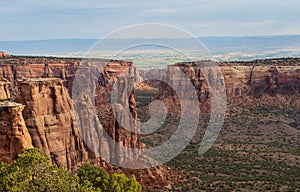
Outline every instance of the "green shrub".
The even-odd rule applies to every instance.
[[[23,154],[20,154],[16,160],[12,164],[0,163],[0,191],[24,192],[51,191],[59,192],[72,191],[91,192],[95,191],[100,192],[138,192],[142,191],[142,187],[134,178],[129,178],[123,174],[114,174],[111,176],[107,175],[103,169],[90,165],[86,164],[80,167],[75,175],[71,176],[65,168],[59,168],[55,165],[51,165],[49,157],[41,153],[39,149],[33,148],[31,149],[26,149]]]

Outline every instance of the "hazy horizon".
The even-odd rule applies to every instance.
[[[200,39],[203,38],[260,38],[277,37],[296,36],[300,36],[300,32],[299,34],[287,34],[269,35],[252,35],[238,36],[231,35],[233,36],[221,36],[223,35],[217,36],[195,36],[194,38]],[[100,38],[93,37],[87,38],[79,38],[73,37],[75,38],[56,38],[50,39],[52,38],[46,39],[39,39],[21,40],[0,40],[0,42],[21,42],[40,41],[50,41],[69,40],[92,40],[99,41],[104,39]],[[137,39],[144,39],[142,38],[131,38],[133,37],[124,38],[120,37],[122,38],[104,38],[107,40],[116,40]],[[188,38],[174,37],[172,38],[164,37],[162,38],[148,38],[151,39],[190,39]]]
[[[216,60],[221,61],[249,60],[282,57],[300,57],[300,35],[282,35],[280,36],[256,36],[234,37],[198,37],[197,39],[206,47]],[[138,38],[131,38],[127,39],[104,39],[103,41],[96,39],[64,39],[44,40],[22,41],[0,41],[0,51],[4,51],[14,55],[28,55],[64,57],[85,57],[93,45],[100,43],[100,49],[95,52],[93,51],[93,57],[102,58],[110,58],[116,52],[114,51],[122,49],[130,44],[142,44],[146,45],[149,40],[145,40]],[[171,58],[175,61],[178,59],[171,53],[166,52],[159,46],[155,46],[143,46],[136,50],[141,50],[143,52],[127,51],[120,60],[130,60],[137,57],[152,57],[157,58],[158,55],[163,58]],[[163,42],[186,51],[190,54],[194,55],[197,48],[193,46],[195,41],[193,38],[179,38],[175,39],[169,38],[159,38],[155,39],[150,39],[150,41],[156,45],[160,45]]]

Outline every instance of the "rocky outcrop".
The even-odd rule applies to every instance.
[[[7,102],[0,102],[0,130],[1,128],[0,135],[0,161],[8,162],[9,163],[13,161],[22,150],[32,147],[32,142],[24,120],[22,114],[23,108],[24,110],[24,105],[17,103],[11,102],[5,101]]]
[[[120,152],[116,147],[103,137],[104,132],[116,143],[127,148],[135,148],[142,149],[143,145],[140,140],[139,129],[139,123],[137,117],[133,84],[142,81],[138,71],[131,62],[94,60],[89,64],[98,66],[96,72],[97,78],[91,79],[84,75],[80,78],[83,88],[93,81],[96,88],[91,90],[94,95],[94,99],[83,93],[79,98],[71,94],[81,65],[81,59],[59,58],[24,57],[11,57],[2,59],[0,65],[0,77],[6,78],[10,83],[10,89],[17,102],[25,105],[23,114],[33,146],[40,148],[51,157],[52,161],[62,167],[73,168],[86,161],[104,165],[103,161],[97,158],[93,152],[98,151],[120,162],[125,162],[130,157],[139,155],[130,153],[130,150]],[[299,97],[300,83],[299,79],[300,67],[300,59],[278,59],[276,60],[263,60],[241,63],[219,63],[225,81],[227,97],[231,100],[251,98],[267,98],[280,96],[284,97],[295,96]],[[184,72],[179,76],[175,73],[174,66],[169,66],[167,76],[159,75],[159,79],[165,78],[174,83],[174,86],[180,86],[185,87],[185,82],[191,80],[196,90],[201,104],[209,103],[211,93],[207,83],[202,73],[202,69],[197,67],[197,63],[184,63],[175,65]],[[4,107],[7,112],[3,117],[3,126],[14,127],[15,125],[9,123],[16,118],[14,114],[21,114]],[[162,84],[159,95],[162,98],[176,98],[176,93],[166,84]],[[11,145],[9,138],[6,143],[1,143],[1,150],[8,151],[3,157],[7,157],[7,161],[13,159],[15,152],[7,147]],[[82,101],[76,106],[79,110],[80,126],[77,122],[71,97]],[[8,98],[7,93],[8,82],[4,80],[0,87],[4,99]],[[112,103],[111,98],[114,87],[119,88]],[[5,135],[11,135],[13,139],[18,134],[5,132]],[[188,96],[188,92],[185,88],[180,95]],[[155,69],[145,75],[155,76]],[[85,132],[85,127],[93,127],[89,132]],[[215,80],[219,76],[210,76]],[[92,145],[87,145],[86,141],[90,141]],[[95,102],[96,110],[92,109]],[[21,145],[20,149],[28,146]],[[23,138],[28,139],[25,133]],[[275,64],[271,66],[270,62]]]
[[[104,167],[110,166],[101,157],[97,156],[99,151],[112,159],[105,159],[118,165],[119,163],[123,165],[132,158],[136,158],[140,154],[133,152],[129,149],[142,149],[144,145],[140,142],[139,127],[135,103],[135,94],[133,88],[134,83],[141,81],[138,71],[131,62],[113,61],[94,60],[90,64],[101,66],[98,69],[98,77],[92,80],[95,84],[96,88],[94,92],[94,101],[83,93],[78,99],[82,102],[74,108],[72,100],[70,96],[74,83],[78,78],[78,74],[80,59],[67,59],[28,57],[12,57],[4,60],[0,66],[0,76],[7,78],[11,84],[10,85],[15,100],[25,106],[23,114],[33,146],[39,148],[51,157],[53,163],[61,167],[65,167],[69,169],[75,168],[85,162],[87,162]],[[168,183],[161,171],[169,172],[164,168],[158,168],[152,170],[128,171],[124,171],[124,173],[139,175],[138,180],[146,182],[150,181],[152,182],[163,179]],[[110,103],[110,96],[113,90],[114,84],[119,88],[116,94],[117,98],[114,103]],[[87,76],[83,76],[81,82],[88,80]],[[119,146],[123,146],[125,150],[119,151]],[[75,109],[85,109],[83,110],[78,110],[74,112]],[[107,138],[102,136],[107,133]],[[147,176],[151,174],[151,179]],[[95,103],[96,107],[92,105]],[[83,83],[84,86],[88,85]]]
[[[135,96],[133,89],[134,83],[134,77],[128,77],[124,76],[118,78],[117,86],[118,90],[116,94],[116,99],[112,106],[114,113],[108,120],[109,124],[113,125],[114,130],[107,130],[118,144],[125,147],[127,149],[141,149],[143,146],[140,140],[140,128],[139,123],[137,117],[136,105]],[[115,151],[118,155],[118,160],[126,162],[128,156],[134,157],[138,157],[138,154],[130,154],[130,150],[126,151],[123,151],[123,154],[120,154],[119,151]]]
[[[222,64],[223,65],[219,68],[223,76],[225,84],[227,99],[234,99],[248,97],[260,98],[264,96],[280,96],[299,95],[300,91],[300,65],[288,66],[283,65],[261,66],[226,65]],[[166,77],[169,82],[177,82],[188,77],[195,87],[198,92],[199,100],[200,102],[207,101],[210,97],[210,89],[202,73],[204,68],[198,67],[203,64],[197,63],[181,63],[173,66],[169,66]],[[176,93],[167,85],[163,83],[161,84],[160,95],[162,97],[173,97]],[[184,72],[184,76],[178,76],[174,77],[174,68],[179,68]],[[220,77],[208,77],[215,80]],[[208,72],[208,76],[214,73]],[[180,85],[184,87],[186,85]]]
[[[47,78],[59,78],[64,80],[64,84],[68,89],[71,96],[73,85],[73,81],[75,77],[75,74],[80,64],[85,62],[81,59],[71,58],[32,57],[25,57],[11,56],[11,57],[2,59],[0,65],[0,77],[4,77],[11,83],[10,88],[12,96],[16,96],[17,92],[16,86],[17,88],[16,80],[26,78],[38,78],[42,77]],[[134,77],[135,82],[141,82],[142,80],[138,70],[134,66],[133,62],[119,61],[112,61],[97,59],[92,59],[87,62],[103,66],[103,68],[105,63],[105,69],[103,69],[103,73],[105,73],[114,79],[116,77],[125,70],[129,75]]]
[[[18,91],[17,86],[17,80],[20,79],[29,78],[33,76],[34,76],[29,65],[22,64],[18,64],[18,62],[15,63],[17,64],[10,64],[0,65],[0,77],[2,77],[8,80],[10,83],[9,89],[12,97],[14,98],[17,94]]]
[[[0,76],[8,80],[11,84],[11,86],[14,86],[17,79],[29,78],[33,76],[32,72],[29,66],[27,65],[19,65],[10,64],[6,65],[0,65]]]
[[[67,89],[63,85],[62,79],[41,78],[39,79],[27,79],[23,80],[18,83],[19,93],[16,99],[16,101],[25,105],[23,114],[29,133],[31,137],[33,146],[42,149],[43,152],[49,155],[54,163],[61,167],[71,168],[72,167],[76,167],[79,163],[89,159],[88,151],[83,142],[79,133],[77,124],[75,117],[72,100],[69,96]]]
[[[107,84],[102,84],[102,90],[106,90],[105,92],[107,101],[106,104],[102,103],[102,105],[107,107],[107,104],[110,104],[108,110],[100,111],[100,115],[105,116],[107,120],[105,128],[109,133],[113,130],[106,129],[110,127],[115,127],[115,133],[110,135],[119,143],[123,143],[125,147],[134,148],[141,148],[142,146],[139,137],[139,125],[137,121],[137,114],[135,97],[134,88],[134,84],[141,81],[139,74],[132,63],[124,62],[123,67],[116,68],[117,63],[111,64],[106,65],[104,69],[104,74],[103,78],[107,80]],[[114,103],[111,104],[109,96],[110,97],[112,93],[115,93],[115,98]],[[113,92],[113,86],[118,90],[115,92]],[[104,99],[97,98],[99,101]],[[113,109],[115,113],[113,115]]]
[[[58,147],[54,144],[47,144],[47,140],[49,136],[45,136],[44,132],[51,137],[55,137],[48,133],[49,130],[58,130],[62,126],[66,127],[67,133],[73,125],[74,118],[73,114],[69,114],[68,111],[73,110],[70,105],[71,100],[64,91],[63,86],[67,87],[70,94],[72,94],[73,84],[77,70],[81,59],[45,58],[33,57],[13,57],[4,60],[0,67],[0,75],[8,79],[11,83],[11,89],[14,97],[17,95],[16,101],[23,103],[26,107],[24,111],[24,116],[30,132],[32,136],[34,146],[41,148],[47,153],[52,155],[54,161],[63,166],[67,167],[71,167],[75,165],[77,160],[73,160],[77,158],[79,163],[82,160],[86,159],[84,154],[76,154],[81,157],[62,158],[62,156],[68,156],[63,153],[63,149]],[[132,62],[116,61],[92,60],[88,62],[99,67],[99,79],[97,83],[95,94],[95,102],[97,110],[97,115],[102,118],[103,129],[107,132],[110,137],[125,146],[130,146],[140,148],[141,144],[139,138],[136,134],[127,133],[117,121],[114,117],[112,107],[109,101],[109,96],[113,86],[117,80],[119,75],[123,73],[135,81],[142,81]],[[124,102],[129,102],[126,106],[130,105],[130,112],[136,111],[134,93],[129,93],[130,98],[125,98]],[[130,124],[129,130],[131,126],[138,129],[136,118],[137,114],[134,114],[134,124]],[[63,92],[64,96],[54,95],[55,90],[57,94],[61,89]],[[121,91],[127,94],[128,83]],[[124,116],[124,112],[116,110],[119,116]],[[30,80],[30,78],[39,78],[43,76],[43,79]],[[62,81],[51,79],[52,77],[62,79]],[[70,119],[63,123],[64,118]],[[64,101],[61,104],[59,97]],[[54,81],[59,85],[54,85]],[[115,149],[109,149],[111,152]],[[71,124],[68,126],[64,125]]]
[[[298,95],[300,90],[299,84],[300,82],[300,66],[235,66],[233,67],[222,67],[223,73],[225,80],[227,89],[227,93],[228,97],[232,98],[236,98],[246,96],[252,96],[257,98],[261,97],[265,95],[273,96],[280,95],[284,96],[293,95]]]
[[[45,64],[44,71],[43,75],[42,76],[43,78],[47,78],[55,76],[54,75],[54,74],[50,67],[49,68],[49,64]]]
[[[77,110],[80,121],[76,119],[73,103],[66,88],[64,87],[62,79],[50,78],[24,79],[18,82],[19,93],[15,101],[26,105],[23,113],[25,121],[32,139],[33,146],[42,149],[45,153],[50,155],[53,162],[62,167],[72,168],[77,166],[84,161],[95,161],[98,155],[105,153],[109,158],[117,158],[113,161],[124,162],[130,157],[136,155],[129,152],[118,153],[116,146],[105,139],[103,134],[107,133],[110,138],[117,143],[128,148],[141,148],[142,145],[138,134],[139,128],[135,106],[135,101],[134,92],[130,92],[134,82],[132,78],[121,77],[118,83],[119,90],[118,97],[114,106],[116,106],[114,115],[110,102],[98,102],[98,109],[103,109],[103,111],[95,111],[89,108],[93,107],[90,98],[82,95],[81,101],[77,106],[79,110]],[[106,85],[100,86],[97,92],[108,99],[109,92],[106,92],[108,87],[112,87],[112,83],[108,83]],[[98,116],[106,116],[102,124],[99,122]],[[105,78],[110,82],[111,78],[117,79],[112,75]],[[133,127],[135,132],[130,132]],[[129,113],[124,109],[130,109]],[[130,119],[131,114],[133,114],[133,118]],[[82,78],[86,79],[86,75]],[[103,98],[98,99],[103,100]],[[110,159],[105,160],[110,161]]]
[[[88,142],[88,146],[94,151],[100,155],[108,161],[118,165],[123,164],[127,161],[137,156],[139,154],[133,153],[131,149],[141,149],[142,145],[140,141],[139,132],[139,123],[137,117],[135,98],[135,95],[133,90],[134,82],[134,77],[131,72],[127,62],[117,62],[115,61],[103,67],[95,64],[91,65],[84,65],[78,68],[74,85],[77,89],[73,90],[73,98],[77,106],[77,110],[81,123],[84,140]],[[111,101],[110,95],[114,95],[115,100]],[[118,91],[114,92],[113,91],[114,84]],[[123,147],[124,151],[119,149]],[[95,100],[95,106],[93,103]],[[106,145],[108,147],[102,147]]]
[[[0,51],[0,58],[6,58],[10,56],[10,54],[9,53]]]
[[[12,97],[16,96],[18,91],[17,88],[17,80],[21,80],[25,78],[32,78],[49,77],[60,78],[67,81],[63,82],[65,86],[72,85],[71,81],[72,79],[72,75],[74,75],[77,68],[81,60],[79,59],[58,59],[54,58],[32,57],[22,57],[10,56],[12,57],[2,59],[0,65],[0,77],[6,78],[10,83],[10,89]]]
[[[9,80],[8,82],[5,78],[1,77],[0,78],[0,100],[9,100],[10,98],[9,83],[10,85]]]

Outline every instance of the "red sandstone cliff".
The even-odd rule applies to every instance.
[[[135,99],[135,95],[132,89],[134,85],[134,76],[130,73],[131,63],[113,61],[101,69],[101,64],[94,64],[87,66],[84,65],[78,68],[74,85],[77,88],[72,92],[74,101],[77,105],[77,109],[81,122],[81,129],[83,133],[84,140],[88,142],[87,145],[95,151],[105,156],[105,160],[117,164],[124,163],[131,158],[137,156],[137,154],[132,153],[130,149],[133,148],[138,149],[142,148],[139,134],[139,124],[137,118]],[[112,93],[114,83],[120,88],[117,93],[115,102],[111,103],[109,98]],[[119,151],[119,145],[125,147],[126,151]],[[98,147],[106,144],[108,149]],[[107,140],[107,136],[113,140],[111,141]],[[93,106],[93,101],[95,101],[95,106]],[[97,83],[94,79],[98,79]]]
[[[5,79],[6,78],[0,77],[0,100],[6,100],[10,99],[10,95],[9,86],[10,82]]]
[[[52,160],[60,166],[69,167],[74,167],[79,162],[93,158],[86,155],[88,153],[78,135],[78,128],[75,122],[72,103],[71,99],[68,93],[72,93],[72,87],[76,72],[81,61],[80,59],[64,59],[50,58],[28,57],[11,57],[8,59],[2,59],[2,63],[0,66],[0,76],[7,78],[11,83],[10,90],[17,101],[25,105],[24,117],[33,141],[33,145],[42,149],[48,154],[52,155]],[[97,85],[95,101],[99,116],[104,117],[103,127],[110,137],[119,143],[127,147],[140,148],[142,145],[137,134],[132,134],[119,125],[113,114],[112,108],[108,97],[112,89],[113,84],[117,81],[117,76],[124,72],[129,76],[135,79],[135,81],[140,81],[138,73],[131,62],[115,61],[111,61],[107,64],[107,62],[102,60],[92,60],[91,63],[104,66],[100,71],[99,83]],[[129,110],[135,113],[134,117],[137,118],[136,113],[134,92],[131,92],[129,98],[120,98],[119,102],[127,103],[126,106],[131,108]],[[128,82],[121,91],[120,95],[127,95],[127,89],[129,85]],[[125,113],[121,110],[116,112],[119,117]],[[53,79],[44,79],[44,78],[54,77],[62,79],[61,81]],[[129,127],[138,127],[135,120]],[[2,88],[6,91],[7,85],[3,84]],[[76,151],[74,148],[73,143],[76,143]],[[43,79],[29,79],[43,77]],[[68,89],[68,91],[64,88],[64,84]],[[113,149],[109,149],[113,153]],[[122,158],[126,158],[126,154]]]
[[[300,65],[296,64],[289,66],[285,63],[277,63],[277,65],[265,66],[259,66],[255,65],[245,66],[237,62],[235,66],[232,62],[231,65],[222,64],[219,68],[223,76],[225,84],[227,98],[232,99],[248,97],[260,98],[264,96],[270,96],[272,97],[279,96],[300,95]],[[190,78],[198,93],[199,99],[201,102],[209,99],[210,95],[210,89],[203,74],[202,75],[203,68],[198,67],[204,63],[181,63],[173,66],[169,66],[167,71],[166,80],[172,82],[176,82],[186,78],[186,76]],[[160,92],[160,97],[173,97],[175,93],[171,91],[169,86],[163,83]],[[180,76],[174,76],[174,68],[180,68],[184,73]],[[216,79],[220,77],[211,77],[209,78]],[[210,75],[214,73],[207,73]]]
[[[0,161],[8,162],[9,163],[13,161],[23,149],[29,148],[33,147],[32,144],[31,138],[28,131],[23,118],[22,114],[23,108],[24,110],[24,105],[17,103],[7,101],[5,102],[0,102],[0,129],[1,127],[0,136]]]
[[[25,105],[23,115],[29,132],[32,139],[33,146],[42,149],[42,151],[49,155],[54,163],[61,167],[68,167],[66,168],[76,167],[79,163],[89,159],[88,152],[85,146],[78,131],[78,129],[73,108],[73,104],[67,90],[63,85],[62,80],[56,79],[41,78],[39,79],[29,79],[23,80],[18,83],[19,92],[16,101]]]

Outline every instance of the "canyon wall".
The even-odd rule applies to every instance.
[[[15,56],[11,56],[7,58],[2,58],[0,61],[0,76],[8,80],[11,83],[10,90],[13,97],[17,94],[17,87],[16,80],[20,79],[29,78],[38,78],[42,77],[47,78],[59,78],[64,80],[64,84],[68,89],[71,96],[73,85],[73,81],[75,77],[75,74],[78,68],[81,63],[87,62],[91,64],[96,65],[102,70],[103,76],[110,77],[110,80],[104,79],[100,80],[99,83],[106,85],[115,81],[117,76],[125,71],[131,76],[133,76],[137,83],[143,80],[142,79],[139,74],[139,72],[134,66],[133,62],[119,61],[110,61],[98,59],[92,59],[83,61],[83,59],[71,58],[53,58],[22,56],[21,57]]]
[[[84,162],[89,162],[103,167],[108,166],[103,160],[97,157],[97,151],[101,151],[117,161],[124,162],[130,157],[139,155],[126,152],[122,154],[102,136],[104,132],[117,143],[125,147],[142,149],[145,145],[140,141],[139,128],[140,130],[137,114],[134,85],[142,81],[138,71],[131,62],[119,61],[91,60],[89,66],[82,63],[81,59],[65,58],[20,57],[12,56],[0,59],[0,100],[7,100],[12,99],[18,103],[7,102],[0,105],[0,138],[0,161],[11,162],[24,148],[37,147],[50,156],[53,162],[59,166],[71,169],[78,166]],[[272,60],[260,60],[249,62],[241,62],[219,63],[224,80],[228,100],[240,100],[244,102],[252,101],[279,102],[281,98],[292,98],[291,102],[299,103],[300,85],[300,59],[274,59]],[[158,76],[177,86],[185,86],[183,79],[191,81],[197,92],[201,104],[209,104],[211,93],[207,83],[197,63],[181,63],[168,67],[166,76]],[[73,85],[77,86],[76,81],[82,82],[81,86],[88,89],[91,82],[96,87],[91,91],[94,95],[93,101],[87,94],[81,94],[79,98],[74,95]],[[161,99],[168,98],[172,100],[176,97],[176,93],[167,84],[161,84],[159,95]],[[165,170],[147,170],[138,175],[155,175],[151,181],[164,177],[159,173]],[[92,70],[97,78],[91,78],[85,74],[81,76],[78,72],[82,66]],[[112,103],[111,96],[115,87],[119,88]],[[173,71],[178,66],[183,72],[179,76]],[[81,104],[74,106],[72,98],[79,99]],[[184,88],[182,95],[189,95]],[[86,131],[85,127],[92,127],[92,130]],[[217,80],[220,76],[210,76]],[[142,72],[146,77],[148,72]],[[288,100],[282,99],[283,104]],[[155,75],[155,69],[151,73]]]
[[[73,103],[69,95],[67,90],[63,85],[62,80],[53,78],[40,78],[38,79],[27,79],[18,82],[18,86],[19,92],[15,100],[25,106],[23,114],[27,128],[31,137],[33,146],[42,149],[42,151],[50,156],[53,162],[59,166],[68,168],[75,167],[81,162],[89,159],[88,151],[84,144],[78,131],[78,128],[73,108]]]
[[[136,105],[135,100],[135,95],[132,89],[134,85],[134,76],[128,69],[128,65],[124,62],[118,63],[114,61],[103,68],[98,68],[95,64],[87,65],[84,64],[79,67],[76,73],[76,78],[73,83],[75,88],[72,93],[77,107],[77,111],[82,124],[82,134],[88,146],[92,148],[92,150],[105,156],[107,161],[118,163],[124,163],[130,158],[137,156],[137,154],[132,154],[129,150],[120,152],[118,146],[125,146],[125,148],[142,148],[142,146],[139,135],[139,123],[137,119]],[[110,97],[112,94],[114,86],[119,88],[116,93],[116,99],[113,103]],[[108,145],[107,149],[98,147],[104,145]]]
[[[9,92],[8,87],[12,93],[13,99],[17,102],[25,105],[23,113],[24,119],[31,137],[33,146],[37,147],[50,156],[53,162],[62,167],[73,168],[87,161],[104,166],[105,163],[93,152],[101,150],[104,151],[110,156],[112,154],[118,154],[115,148],[107,142],[103,137],[99,144],[99,138],[95,137],[91,131],[87,134],[93,135],[86,138],[82,138],[84,133],[79,131],[86,130],[95,122],[98,122],[95,131],[98,132],[103,129],[115,142],[127,147],[138,148],[142,148],[139,135],[128,131],[133,127],[138,131],[139,127],[137,119],[135,104],[135,96],[131,89],[135,81],[140,81],[138,73],[131,62],[115,61],[107,62],[103,60],[95,60],[89,61],[89,64],[97,67],[99,77],[95,84],[96,88],[95,93],[96,115],[94,119],[90,119],[83,114],[79,114],[80,119],[82,124],[78,125],[78,121],[76,122],[73,102],[71,96],[74,81],[81,59],[67,59],[28,57],[11,57],[3,60],[0,66],[0,74],[3,78],[0,88],[1,92],[0,96],[6,99]],[[121,106],[117,103],[121,103],[128,107],[133,115],[135,121],[132,121],[124,127],[119,123],[113,113],[112,105]],[[116,84],[122,88],[118,91],[119,99],[113,104],[110,103],[109,99],[114,83],[116,83],[120,74],[123,79]],[[127,157],[134,155],[125,153],[115,157],[120,161],[126,161]],[[120,106],[116,112],[116,116],[120,116],[124,118],[127,114]],[[92,146],[88,145],[83,139],[89,140],[92,139]],[[85,100],[82,104],[86,106],[90,103]],[[101,117],[101,123],[97,117]],[[86,76],[81,77],[86,80]]]
[[[94,158],[82,139],[79,135],[80,128],[76,125],[71,98],[73,89],[74,79],[82,61],[74,58],[15,57],[1,58],[0,71],[0,98],[6,100],[10,98],[8,87],[14,100],[26,106],[23,113],[34,146],[41,148],[52,157],[52,160],[62,167],[73,167],[83,161]],[[135,103],[135,95],[132,84],[143,81],[132,62],[119,61],[89,60],[89,66],[96,66],[97,79],[95,83],[96,89],[94,90],[95,100],[91,101],[84,97],[86,105],[95,102],[97,117],[93,120],[102,125],[96,129],[103,129],[114,141],[127,147],[136,148],[144,148],[140,141],[139,128]],[[300,84],[300,59],[273,59],[271,60],[260,60],[248,62],[239,62],[219,63],[224,80],[226,89],[227,99],[231,100],[242,99],[246,101],[254,100],[279,102],[278,96],[299,98]],[[180,63],[167,68],[167,75],[159,77],[180,86],[185,87],[183,79],[190,78],[197,92],[201,104],[209,104],[210,96],[210,89],[203,75],[198,63]],[[167,84],[162,84],[159,93],[159,98],[175,98],[176,94]],[[119,90],[115,103],[111,103],[110,98],[115,82]],[[177,66],[184,72],[179,76],[173,71]],[[116,153],[116,149],[107,145],[107,153]],[[129,108],[130,113],[135,121],[129,121],[128,113],[124,108]],[[92,120],[84,119],[85,125],[89,126]],[[126,161],[126,154],[118,158]],[[82,82],[89,80],[83,75]],[[220,77],[212,76],[213,80]],[[156,70],[151,70],[152,76]],[[147,72],[141,73],[147,77]],[[185,89],[183,95],[188,93]],[[137,134],[129,132],[134,130]],[[31,80],[33,78],[40,78]]]
[[[248,97],[255,99],[260,99],[264,97],[274,97],[281,96],[285,97],[294,96],[299,96],[300,92],[300,63],[293,63],[294,65],[288,66],[288,60],[282,62],[284,63],[275,62],[276,65],[263,65],[259,66],[258,64],[252,65],[245,65],[245,63],[219,63],[222,65],[218,68],[224,77],[218,76],[214,73],[208,73],[208,79],[216,80],[218,78],[222,78],[225,84],[227,99],[232,100]],[[189,76],[198,93],[200,103],[201,102],[209,101],[210,96],[210,89],[207,83],[207,80],[202,73],[204,70],[214,70],[214,67],[199,67],[205,65],[202,61],[202,63],[181,63],[169,66],[167,70],[166,81],[174,82],[176,84]],[[160,97],[168,98],[174,97],[175,93],[168,85],[161,83]],[[179,76],[174,72],[175,68],[179,68],[184,72]],[[210,76],[213,74],[216,76]]]

